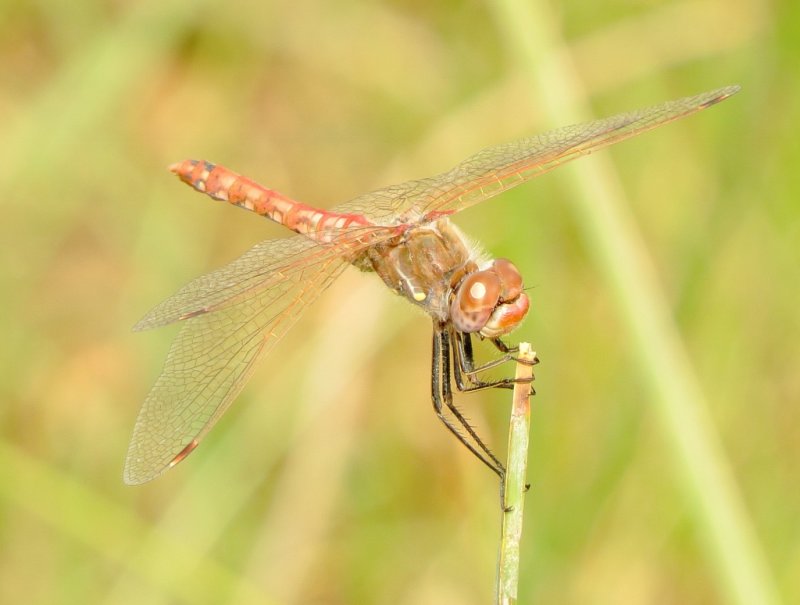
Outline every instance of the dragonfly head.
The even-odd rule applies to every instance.
[[[523,291],[522,277],[516,267],[506,259],[497,259],[485,269],[468,274],[455,288],[450,308],[450,317],[457,330],[467,333],[477,333],[488,338],[496,338],[508,333],[517,327],[527,313],[529,306],[529,299]]]

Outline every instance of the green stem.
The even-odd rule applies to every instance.
[[[525,494],[528,488],[526,477],[530,421],[530,397],[531,391],[529,382],[522,382],[532,378],[532,366],[537,357],[528,343],[519,343],[519,361],[516,370],[516,378],[519,382],[515,386],[513,393],[513,404],[510,418],[507,467],[502,496],[503,509],[497,579],[497,602],[501,605],[516,603],[519,572],[519,549],[522,532]]]

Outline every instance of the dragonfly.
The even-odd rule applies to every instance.
[[[133,328],[143,330],[180,322],[182,326],[169,351],[162,371],[141,407],[128,450],[123,477],[128,485],[151,481],[186,458],[231,405],[251,375],[257,361],[271,351],[302,314],[348,266],[376,274],[393,291],[430,315],[433,325],[431,396],[435,412],[446,428],[480,460],[503,479],[506,470],[454,403],[452,383],[459,392],[514,387],[515,379],[485,380],[485,372],[515,359],[516,349],[502,340],[522,322],[531,306],[519,271],[509,259],[491,259],[477,252],[450,219],[458,212],[519,185],[562,164],[716,104],[739,91],[734,85],[487,148],[439,175],[378,189],[325,211],[299,202],[219,165],[200,160],[185,160],[169,167],[172,172],[197,191],[278,222],[296,233],[291,237],[264,241],[227,265],[194,280],[148,312]],[[482,364],[475,363],[473,339],[489,341],[499,351],[495,358]]]

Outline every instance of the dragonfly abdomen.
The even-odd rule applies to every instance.
[[[298,233],[314,236],[318,239],[327,240],[326,234],[340,231],[353,226],[368,226],[372,224],[361,216],[353,214],[340,214],[322,211],[287,197],[277,191],[262,186],[257,183],[222,166],[203,160],[184,160],[169,167],[181,180],[200,192],[205,193],[214,199],[227,202],[275,221]]]

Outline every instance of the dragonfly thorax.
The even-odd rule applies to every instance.
[[[497,259],[479,268],[479,261],[463,234],[448,219],[441,219],[433,223],[414,227],[396,239],[369,249],[367,259],[371,267],[393,291],[420,307],[442,322],[451,321],[457,330],[493,338],[508,333],[518,325],[527,313],[529,302],[522,289],[522,279],[516,267],[509,260]]]
[[[453,282],[469,272],[475,271],[478,267],[471,250],[461,232],[445,218],[433,223],[418,225],[398,237],[369,249],[367,253],[367,260],[371,267],[393,291],[442,321],[447,321],[449,314],[449,304]]]

